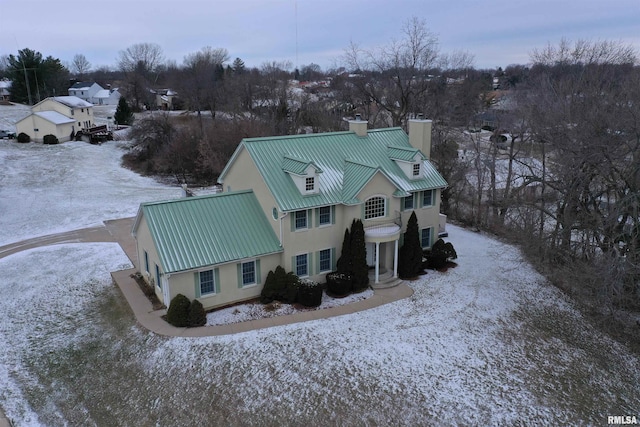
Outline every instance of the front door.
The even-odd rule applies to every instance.
[[[376,260],[375,253],[376,247],[375,243],[366,243],[366,255],[367,265],[370,267],[375,267],[375,258]]]

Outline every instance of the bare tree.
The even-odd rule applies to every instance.
[[[91,64],[90,63],[83,54],[76,54],[73,58],[71,65],[71,70],[78,78],[82,79],[86,74],[90,72],[91,68]]]
[[[182,95],[187,101],[190,109],[197,111],[200,121],[200,127],[202,128],[201,110],[205,109],[210,109],[214,118],[221,90],[222,83],[224,76],[224,70],[223,66],[230,58],[227,50],[223,48],[218,48],[204,47],[200,51],[189,54],[184,58],[184,77],[179,84],[180,91]]]
[[[139,43],[131,46],[125,50],[120,52],[117,61],[119,69],[125,73],[129,92],[129,98],[133,99],[136,111],[140,109],[140,103],[144,101],[148,92],[149,86],[155,84],[158,76],[157,72],[164,59],[162,48],[159,45],[151,43]]]
[[[354,80],[354,84],[361,93],[378,107],[386,111],[389,115],[394,126],[404,125],[408,114],[418,112],[414,101],[423,95],[429,87],[429,71],[436,67],[439,54],[437,37],[427,29],[425,21],[414,17],[406,22],[401,31],[403,38],[399,40],[392,40],[389,44],[374,50],[361,49],[357,44],[353,43],[345,50],[344,59],[347,67],[354,72],[368,72],[363,78]]]
[[[640,137],[640,116],[634,106],[640,103],[640,70],[636,65],[637,55],[633,48],[621,43],[580,41],[573,43],[564,40],[557,46],[550,46],[531,55],[535,63],[530,70],[526,90],[529,100],[522,104],[543,167],[534,177],[540,184],[543,192],[533,207],[539,211],[537,240],[541,253],[577,270],[594,266],[591,274],[599,277],[594,289],[583,289],[584,293],[606,295],[609,301],[633,301],[640,303],[638,280],[640,221],[638,214],[640,187]],[[574,275],[576,283],[581,279]]]

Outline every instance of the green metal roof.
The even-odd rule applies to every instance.
[[[306,175],[306,171],[309,165],[313,165],[318,173],[322,172],[320,168],[311,161],[307,161],[300,159],[287,155],[285,155],[282,164],[282,168],[285,172],[289,172],[298,175]]]
[[[405,161],[409,162],[413,162],[415,157],[418,152],[421,159],[425,160],[425,156],[419,150],[414,148],[400,147],[388,147],[388,155],[391,159]]]
[[[227,171],[240,151],[246,149],[252,158],[274,197],[281,211],[289,211],[334,204],[352,204],[357,203],[356,195],[371,177],[376,170],[382,172],[402,193],[446,187],[447,183],[428,160],[424,160],[424,177],[410,180],[390,156],[389,150],[392,146],[394,154],[406,156],[410,152],[420,152],[410,145],[408,136],[400,127],[367,131],[367,136],[361,137],[350,131],[314,134],[244,139],[219,179],[223,182]],[[312,163],[323,171],[319,179],[319,193],[311,195],[302,195],[283,167],[284,158],[304,160],[305,164]]]
[[[252,191],[237,191],[204,196],[184,198],[166,201],[141,204],[140,211],[145,217],[165,273],[171,273],[244,259],[281,251],[279,241]]]

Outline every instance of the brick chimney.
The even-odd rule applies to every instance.
[[[424,119],[423,114],[418,114],[416,118],[408,120],[408,125],[409,141],[412,147],[418,149],[430,160],[431,142],[432,120]]]
[[[355,132],[357,136],[363,137],[367,136],[367,131],[368,121],[362,119],[361,114],[356,114],[355,119],[348,121],[349,125],[349,131]]]

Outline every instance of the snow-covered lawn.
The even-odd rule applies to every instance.
[[[99,145],[92,145],[85,142],[68,142],[52,146],[35,143],[21,144],[0,139],[0,216],[2,223],[0,230],[0,246],[28,238],[64,231],[99,225],[105,220],[135,216],[140,202],[180,197],[182,190],[178,187],[169,187],[158,183],[151,178],[141,176],[120,166],[120,160],[124,152],[119,143],[114,141]],[[0,106],[0,117],[5,109],[16,107]]]
[[[158,336],[138,327],[123,297],[112,283],[108,272],[129,266],[129,261],[116,244],[71,244],[28,250],[0,260],[0,405],[19,426],[54,425],[296,425],[605,425],[608,415],[640,415],[640,359],[592,327],[559,290],[551,286],[528,265],[516,249],[481,234],[450,226],[450,238],[458,253],[458,267],[443,273],[432,272],[409,284],[416,290],[411,298],[354,314],[220,337],[172,338]],[[175,196],[180,192],[118,167],[120,151],[114,142],[95,147],[81,142],[49,147],[1,142],[0,147],[0,204],[2,223],[0,242],[7,243],[36,235],[89,226],[106,219],[133,215],[139,202]]]

